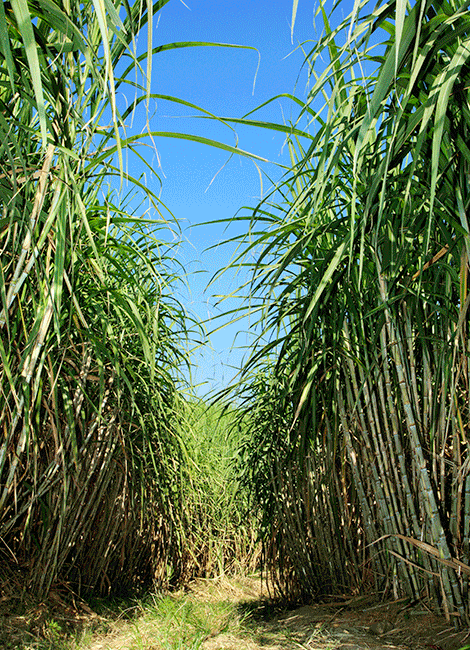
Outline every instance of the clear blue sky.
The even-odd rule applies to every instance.
[[[184,0],[171,0],[161,11],[153,36],[155,46],[165,43],[187,41],[206,41],[244,45],[256,48],[258,52],[252,50],[208,47],[179,49],[160,53],[153,58],[152,91],[181,98],[220,116],[241,117],[278,93],[294,93],[300,98],[306,98],[306,70],[299,76],[304,57],[297,45],[315,37],[314,12],[318,4],[309,0],[300,0],[292,44],[291,29],[292,0]],[[227,301],[218,306],[216,295],[231,294],[244,279],[228,273],[206,290],[206,286],[213,274],[228,263],[235,247],[220,245],[223,240],[240,232],[247,226],[240,223],[196,226],[202,222],[233,218],[237,213],[248,214],[247,206],[254,207],[261,198],[260,178],[255,163],[237,155],[229,159],[228,153],[199,144],[161,137],[156,143],[161,163],[159,174],[162,180],[161,199],[182,225],[186,241],[179,251],[179,258],[189,272],[199,271],[189,275],[190,294],[181,296],[186,308],[202,319],[213,317],[225,310],[238,308],[236,300]],[[205,385],[198,390],[198,394],[226,386],[239,367],[253,333],[252,323],[246,318],[222,329],[211,337],[212,351],[208,346],[193,358],[197,367],[193,380]],[[235,139],[228,128],[212,121],[190,118],[196,111],[159,100],[150,115],[151,130],[189,132],[235,145]],[[288,164],[287,150],[283,149],[284,136],[269,131],[236,126],[240,147],[277,163]],[[298,108],[287,100],[275,103],[259,112],[256,118],[277,122],[295,120]],[[277,180],[282,172],[275,164],[263,164],[264,171]],[[154,168],[158,166],[157,155],[148,149]],[[148,178],[148,182],[158,191],[156,179]],[[345,14],[349,13],[353,3],[345,2]],[[270,187],[265,178],[264,193]],[[134,124],[134,128],[144,128],[144,124]]]

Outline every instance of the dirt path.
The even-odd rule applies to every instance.
[[[470,650],[470,630],[457,631],[442,618],[432,614],[425,602],[411,604],[404,600],[388,603],[380,603],[376,597],[336,598],[288,610],[277,607],[267,596],[258,578],[245,577],[236,579],[199,580],[177,593],[162,595],[149,594],[145,599],[122,602],[111,607],[108,601],[94,611],[85,603],[67,598],[67,591],[52,591],[47,602],[26,604],[14,592],[0,594],[0,650],[326,650]]]
[[[130,623],[124,622],[110,633],[87,646],[87,650],[154,650],[179,648],[189,650],[329,650],[457,650],[470,643],[469,630],[457,632],[444,619],[435,616],[421,603],[410,606],[404,600],[385,604],[372,597],[308,605],[288,611],[276,610],[261,589],[259,580],[245,578],[238,580],[198,581],[192,585],[190,591],[175,596],[176,610],[188,625],[191,617],[183,612],[184,607],[193,612],[198,612],[199,619],[208,624],[208,628],[192,635],[188,634],[187,627],[179,627],[175,615],[171,637],[162,638],[161,618],[150,618],[144,614]]]

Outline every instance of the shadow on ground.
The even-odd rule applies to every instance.
[[[466,646],[470,647],[470,630],[456,630],[452,624],[436,614],[423,602],[410,603],[407,599],[389,602],[379,602],[375,595],[337,601],[315,603],[288,610],[282,608],[265,599],[240,602],[238,608],[261,648],[304,648],[310,650],[316,649],[367,650],[381,649],[432,650],[457,650]]]

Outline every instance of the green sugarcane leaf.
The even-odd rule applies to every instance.
[[[24,44],[30,70],[31,78],[34,90],[40,126],[42,143],[43,149],[47,145],[47,134],[46,115],[41,74],[41,69],[38,56],[37,45],[34,35],[31,14],[30,14],[27,0],[12,0],[11,5],[18,25],[18,29]]]
[[[4,4],[0,2],[0,50],[5,58],[7,68],[9,75],[12,92],[14,92],[15,86],[14,64],[10,46],[10,40],[7,27],[5,9]]]

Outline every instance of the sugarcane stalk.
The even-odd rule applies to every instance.
[[[49,144],[46,150],[42,167],[39,176],[38,185],[32,210],[30,216],[26,234],[22,245],[21,250],[9,288],[6,299],[6,305],[0,312],[0,328],[6,324],[7,312],[18,294],[27,276],[23,271],[27,257],[30,251],[32,242],[32,235],[36,226],[38,217],[42,209],[47,191],[47,187],[49,175],[53,157],[55,152],[55,145]],[[26,268],[30,270],[38,253],[35,249],[35,251]]]
[[[415,420],[409,397],[407,380],[402,361],[403,355],[402,349],[398,340],[387,300],[386,281],[384,277],[379,271],[378,279],[381,298],[384,306],[384,311],[390,343],[390,350],[398,378],[404,411],[406,416],[407,428],[412,446],[413,459],[419,479],[422,491],[424,504],[431,529],[432,541],[438,548],[444,559],[450,559],[451,555],[440,518],[436,500],[430,479]],[[446,601],[450,603],[456,608],[463,620],[466,615],[462,602],[461,595],[456,577],[454,572],[444,567],[441,572],[443,591]]]

